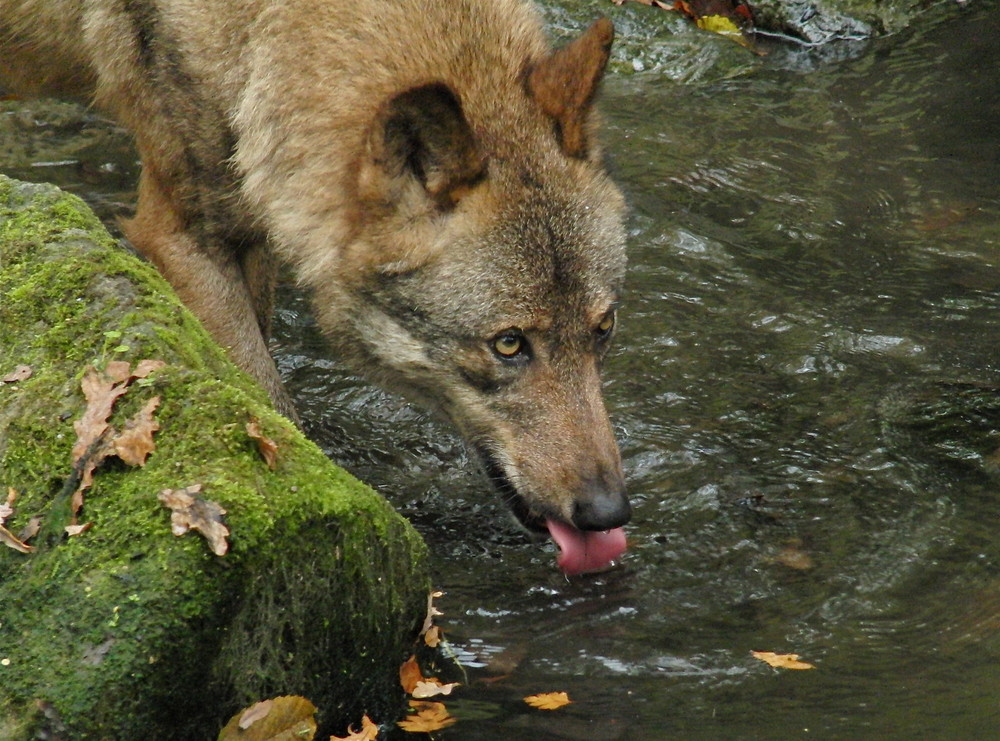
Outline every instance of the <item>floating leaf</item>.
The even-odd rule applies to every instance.
[[[459,686],[459,683],[453,683],[443,684],[434,678],[430,678],[417,682],[410,694],[416,699],[423,699],[443,695],[449,695],[455,687]]]
[[[814,669],[815,665],[799,660],[799,654],[778,654],[773,652],[759,651],[751,651],[752,656],[776,668],[799,670]]]
[[[218,741],[309,741],[314,738],[317,727],[314,718],[317,709],[308,699],[297,696],[284,696],[261,702],[234,715],[219,734]]]
[[[543,710],[555,710],[572,703],[566,692],[552,692],[533,695],[524,698],[524,701],[531,706]]]
[[[397,723],[399,727],[408,732],[419,733],[428,733],[442,729],[457,722],[457,718],[451,716],[444,704],[438,702],[410,701],[411,715]]]
[[[352,727],[348,727],[348,735],[344,737],[331,736],[329,741],[376,741],[378,734],[378,727],[366,714],[362,720],[362,727],[360,731],[354,731]]]

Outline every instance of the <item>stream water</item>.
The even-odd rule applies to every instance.
[[[1000,17],[994,2],[935,9],[908,32],[852,51],[851,59],[831,61],[776,51],[750,76],[689,86],[652,74],[611,78],[605,87],[606,143],[632,208],[630,279],[617,342],[606,369],[608,403],[622,446],[635,513],[627,556],[618,569],[569,581],[556,570],[554,546],[530,542],[512,524],[452,432],[412,407],[361,382],[328,357],[301,295],[285,288],[277,318],[275,350],[309,432],[333,458],[380,490],[427,537],[453,666],[442,670],[465,684],[447,704],[461,722],[435,736],[462,741],[507,739],[602,741],[614,739],[972,739],[1000,737],[1000,174]],[[124,135],[98,119],[56,106],[35,114],[28,104],[6,102],[4,128],[22,132],[0,151],[0,169],[18,178],[54,181],[83,195],[105,216],[131,200],[136,168]],[[751,656],[751,649],[800,654],[815,670],[774,670]],[[523,695],[566,690],[575,703],[549,714],[527,707]]]

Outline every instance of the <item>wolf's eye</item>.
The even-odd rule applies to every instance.
[[[609,337],[615,325],[615,314],[613,310],[604,316],[604,318],[598,323],[596,331],[599,339],[603,340]]]
[[[512,331],[508,331],[494,338],[492,345],[494,350],[501,358],[508,359],[514,358],[524,352],[526,345],[526,340],[520,333]]]

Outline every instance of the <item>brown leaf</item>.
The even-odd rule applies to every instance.
[[[378,727],[366,714],[362,720],[362,727],[360,731],[354,731],[352,727],[348,727],[348,735],[344,737],[331,736],[329,741],[376,741],[378,734]]]
[[[84,454],[105,434],[109,427],[108,422],[115,401],[128,390],[125,382],[113,380],[120,376],[120,369],[111,367],[121,364],[120,360],[108,364],[108,369],[102,374],[92,367],[88,369],[81,382],[81,386],[87,405],[81,418],[74,422],[74,429],[77,435],[77,439],[72,450],[72,461],[75,466]]]
[[[799,661],[799,654],[778,654],[773,652],[761,651],[751,651],[751,655],[775,668],[779,668],[799,670],[814,669],[814,665],[807,662]]]
[[[13,549],[26,554],[32,552],[35,548],[25,543],[4,527],[0,525],[0,542]]]
[[[253,418],[246,425],[246,430],[249,436],[257,441],[258,449],[261,456],[272,471],[276,469],[278,446],[273,440],[265,436],[261,429],[259,419]]]
[[[21,541],[26,542],[37,534],[40,530],[42,519],[38,514],[29,519],[27,524],[18,535],[18,537]]]
[[[112,444],[116,455],[125,463],[132,466],[144,466],[147,456],[156,448],[152,437],[155,432],[160,429],[159,423],[153,419],[153,415],[160,402],[160,397],[156,396],[149,400],[133,418],[127,421],[123,430],[113,439]]]
[[[317,727],[314,718],[316,708],[308,699],[297,696],[282,696],[260,703],[234,715],[219,734],[218,741],[309,741],[314,738]],[[259,717],[252,717],[247,727],[241,727],[242,720],[257,707],[270,702],[265,713]]]
[[[29,365],[17,365],[15,369],[0,379],[0,383],[9,384],[21,381],[26,380],[32,376],[33,370]]]
[[[419,682],[424,680],[415,655],[413,655],[405,662],[400,666],[400,679],[401,685],[405,693],[410,694]]]
[[[199,530],[209,543],[211,550],[218,556],[225,555],[229,547],[226,539],[230,532],[221,519],[226,511],[216,503],[196,497],[202,488],[202,484],[196,484],[183,489],[177,490],[165,489],[158,496],[159,501],[172,510],[171,519],[171,529],[175,536],[181,536],[190,529]]]
[[[566,692],[551,692],[538,694],[525,697],[524,701],[531,706],[543,710],[554,710],[565,706],[572,703]]]
[[[456,723],[457,719],[450,714],[443,703],[435,702],[424,702],[410,701],[411,715],[396,724],[407,732],[422,733],[428,733],[442,729]]]
[[[80,535],[93,527],[93,522],[88,522],[81,525],[79,524],[75,524],[66,525],[64,529],[67,535],[71,537]]]

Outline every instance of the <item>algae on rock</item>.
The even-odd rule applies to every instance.
[[[209,739],[238,708],[276,694],[302,694],[320,707],[320,721],[338,728],[365,713],[386,718],[400,702],[397,668],[423,617],[428,587],[425,546],[417,534],[380,496],[337,467],[271,408],[262,390],[229,362],[154,270],[118,246],[81,201],[51,186],[23,184],[0,176],[0,378],[21,364],[33,368],[30,379],[0,385],[0,500],[11,488],[18,493],[7,527],[16,533],[36,514],[44,518],[65,502],[64,486],[72,471],[73,422],[85,408],[79,382],[87,367],[117,360],[161,359],[168,365],[119,399],[110,422],[118,427],[152,396],[161,396],[155,450],[141,469],[106,460],[88,491],[80,520],[94,526],[79,537],[37,538],[37,551],[27,555],[0,546],[0,738],[31,739],[40,729],[55,739]],[[231,550],[218,558],[196,532],[177,538],[170,531],[170,512],[156,500],[160,490],[197,484],[227,511]],[[279,460],[273,472],[261,458],[245,426],[252,416],[279,446]]]

